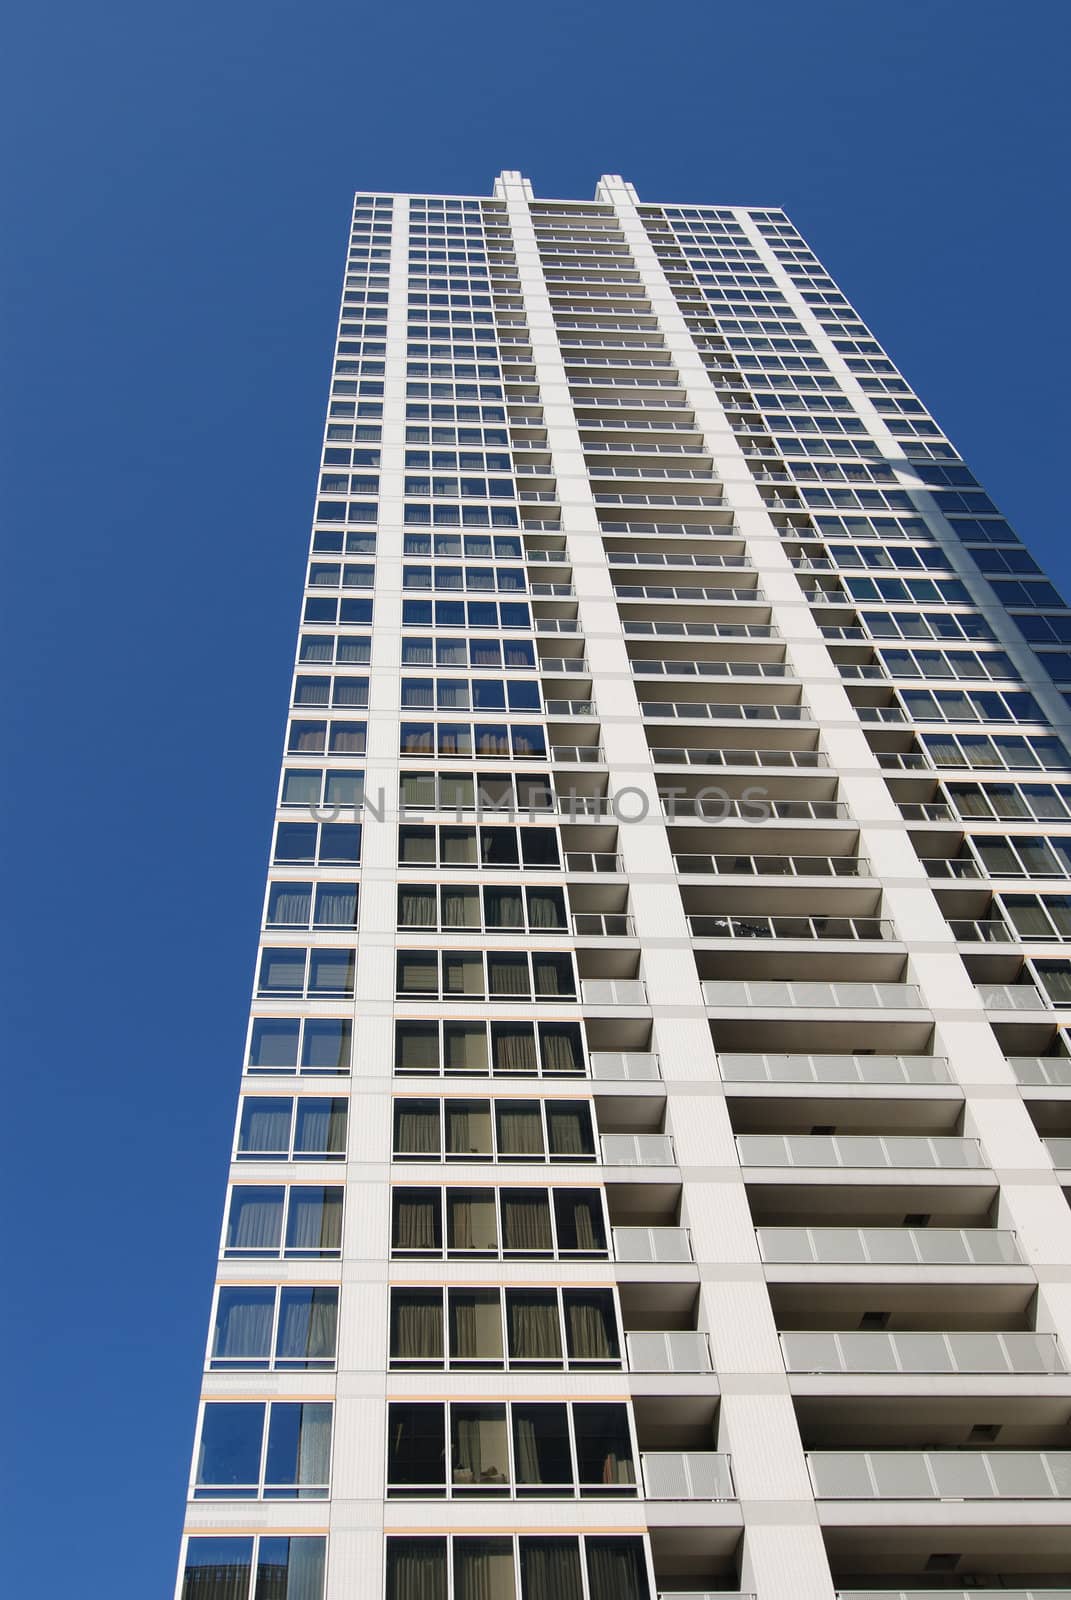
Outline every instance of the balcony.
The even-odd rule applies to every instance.
[[[690,915],[688,919],[690,931],[694,938],[711,939],[755,939],[826,940],[856,941],[895,940],[896,933],[892,922],[882,918],[833,916],[811,917],[778,915],[768,916],[728,916]]]
[[[1063,1171],[1071,1169],[1071,1137],[1050,1137],[1043,1140],[1054,1168]]]
[[[761,1257],[768,1264],[912,1266],[1022,1266],[1022,1261],[1014,1232],[984,1228],[824,1227],[760,1227],[755,1231]]]
[[[778,629],[771,623],[706,623],[666,620],[623,619],[623,632],[627,635],[657,637],[686,637],[710,639],[749,639],[768,640],[780,637]]]
[[[592,1079],[615,1081],[659,1081],[661,1077],[660,1061],[657,1054],[647,1052],[591,1051],[589,1057]]]
[[[946,1060],[940,1057],[893,1055],[848,1055],[724,1053],[719,1057],[723,1081],[737,1083],[906,1084],[926,1085],[947,1084],[953,1082]]]
[[[1055,1335],[1032,1332],[792,1332],[779,1335],[786,1368],[790,1374],[970,1374],[1029,1375],[1066,1373],[1066,1367],[1057,1348]]]
[[[646,986],[642,979],[584,979],[581,983],[581,999],[583,1004],[598,1006],[646,1006],[648,1002]]]
[[[632,657],[630,663],[635,676],[660,675],[673,676],[764,678],[797,681],[787,665],[782,662],[690,659]]]
[[[953,918],[949,920],[949,927],[954,939],[958,942],[1007,944],[1021,941],[1022,936],[1015,933],[1003,921]]]
[[[637,1227],[629,1226],[614,1226],[612,1230],[614,1260],[621,1263],[666,1263],[670,1264],[691,1263],[693,1259],[689,1232],[686,1228],[674,1226]]]
[[[870,868],[866,858],[849,856],[727,855],[702,855],[688,854],[674,856],[676,870],[683,874],[706,874],[799,877],[870,877]]]
[[[741,1166],[749,1167],[831,1168],[850,1169],[865,1168],[947,1170],[984,1169],[988,1164],[977,1139],[949,1136],[920,1136],[857,1134],[834,1135],[814,1134],[741,1134],[736,1141]]]
[[[824,751],[771,748],[693,748],[672,746],[651,748],[652,759],[656,765],[685,765],[703,767],[752,767],[810,769],[829,767],[828,758]]]
[[[727,721],[743,720],[789,722],[810,722],[812,718],[808,708],[798,704],[686,701],[640,701],[640,713],[647,718],[665,720],[677,719]]]
[[[977,984],[977,992],[986,1011],[1044,1011],[1051,1008],[1052,1002],[1029,983],[1016,984]]]
[[[798,1009],[823,1010],[893,1010],[922,1008],[923,1003],[917,985],[887,982],[827,982],[792,980],[768,981],[743,981],[709,980],[702,983],[704,1001],[708,1007],[774,1010],[783,1013]]]
[[[644,1495],[646,1499],[723,1501],[736,1499],[728,1455],[706,1452],[641,1452],[641,1470]]]
[[[565,858],[567,873],[621,873],[623,869],[622,856],[613,852],[567,852]]]
[[[574,912],[572,916],[572,926],[574,935],[578,937],[624,937],[631,938],[635,936],[634,918],[630,915],[625,913]]]
[[[907,1450],[903,1451],[811,1451],[807,1457],[815,1495],[820,1500],[1040,1500],[1071,1498],[1071,1452],[1030,1450],[1010,1451]]]
[[[718,822],[737,817],[752,824],[760,820],[850,820],[847,806],[844,802],[828,800],[796,800],[764,799],[760,802],[724,797],[709,798],[662,794],[663,813],[670,821],[683,816]]]
[[[836,1600],[978,1600],[980,1589],[973,1585],[969,1590],[957,1588],[926,1589],[918,1588],[890,1590],[886,1589],[837,1589]],[[1032,1587],[1028,1589],[999,1587],[999,1600],[1071,1600],[1071,1588]],[[689,1600],[702,1600],[701,1596],[692,1596]],[[660,1594],[658,1600],[670,1600]],[[678,1600],[688,1600],[682,1595]]]
[[[636,1372],[669,1373],[707,1373],[713,1371],[708,1338],[706,1332],[682,1330],[678,1331],[647,1331],[626,1333],[626,1345],[629,1369]]]
[[[1009,1057],[1008,1061],[1018,1083],[1028,1087],[1043,1086],[1055,1088],[1071,1088],[1071,1057],[1052,1057],[1035,1056],[1031,1057]]]
[[[603,1134],[600,1140],[602,1162],[606,1165],[625,1166],[673,1166],[676,1161],[672,1137],[667,1134],[657,1132],[632,1134],[619,1133]]]

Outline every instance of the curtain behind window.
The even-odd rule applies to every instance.
[[[229,1302],[224,1319],[217,1321],[213,1352],[213,1358],[232,1360],[267,1359],[270,1349],[274,1306],[273,1297],[263,1302]]]
[[[394,1306],[394,1354],[398,1359],[442,1361],[443,1356],[442,1301],[410,1300],[397,1297]]]
[[[397,1539],[388,1540],[387,1600],[447,1600],[446,1539]]]
[[[401,1249],[438,1250],[439,1203],[437,1197],[420,1194],[409,1195],[404,1192],[397,1197],[395,1207],[394,1246]]]
[[[520,1562],[523,1600],[582,1600],[582,1581],[578,1543],[575,1538],[534,1538],[522,1536],[520,1540]]]
[[[302,1485],[327,1485],[329,1477],[332,1417],[332,1406],[328,1403],[317,1402],[301,1405],[297,1457],[297,1484]]]
[[[510,1353],[512,1359],[551,1362],[560,1362],[562,1358],[560,1325],[556,1297],[516,1291],[508,1294],[507,1307]]]
[[[590,1600],[649,1600],[649,1591],[641,1541],[633,1538],[605,1539],[589,1538],[586,1542]]]
[[[515,1028],[493,1025],[492,1031],[494,1072],[516,1072],[535,1074],[537,1067],[534,1036],[531,1025],[519,1025]]]
[[[310,1296],[306,1291],[290,1291],[283,1289],[276,1357],[289,1362],[305,1360],[327,1361],[334,1358],[336,1351],[338,1298],[336,1289],[313,1289]]]
[[[513,1193],[502,1197],[504,1247],[508,1250],[549,1252],[554,1248],[549,1206],[545,1190],[529,1194]]]
[[[281,1237],[283,1202],[283,1189],[235,1189],[232,1198],[228,1236],[228,1247],[237,1250],[278,1250]]]
[[[454,1600],[515,1600],[516,1592],[515,1585],[512,1538],[491,1538],[483,1539],[468,1537],[454,1542]]]

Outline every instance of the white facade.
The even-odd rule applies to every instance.
[[[357,195],[177,1595],[182,1600],[678,1600],[685,1595],[793,1600],[1001,1591],[1071,1598],[1071,1212],[1071,1065],[1063,1030],[1071,995],[1071,757],[1067,753],[1071,615],[781,211],[646,205],[620,177],[600,179],[594,203],[537,200],[520,174],[505,172],[489,199]]]

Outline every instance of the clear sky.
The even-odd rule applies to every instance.
[[[522,168],[542,196],[589,197],[601,172],[622,172],[647,200],[783,204],[1065,593],[1071,565],[1053,471],[1067,432],[1066,4],[983,0],[736,0],[411,4],[369,6],[340,0],[191,0],[180,6],[38,0],[8,13],[0,69],[3,176],[5,606],[4,755],[10,1111],[4,1141],[7,1392],[4,1408],[6,1592],[39,1600],[155,1600],[171,1591],[352,189],[488,193],[499,169]]]

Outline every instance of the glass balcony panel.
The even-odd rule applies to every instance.
[[[652,1499],[683,1500],[727,1500],[735,1498],[728,1456],[709,1452],[659,1452],[640,1455],[645,1497]]]
[[[711,1363],[708,1339],[705,1332],[681,1330],[677,1331],[640,1331],[626,1334],[629,1370],[641,1372],[710,1372]]]
[[[988,1469],[988,1459],[985,1454],[966,1451],[933,1451],[928,1454],[928,1463],[933,1476],[938,1497],[980,1499],[994,1496],[993,1482]]]
[[[816,1497],[820,1499],[848,1500],[874,1497],[877,1492],[870,1479],[866,1456],[860,1452],[813,1452],[807,1457]]]
[[[836,1342],[839,1347],[838,1365],[832,1369],[848,1372],[894,1372],[899,1370],[896,1343],[890,1334],[882,1332],[848,1332],[836,1336]],[[939,1367],[933,1370],[943,1370]]]
[[[631,1166],[672,1165],[675,1161],[672,1138],[665,1134],[608,1134],[601,1137],[602,1160],[607,1164]]]
[[[1019,1084],[1031,1086],[1071,1087],[1071,1057],[1013,1057],[1007,1059]]]
[[[1071,1138],[1054,1137],[1045,1139],[1045,1144],[1054,1167],[1064,1169],[1071,1167]]]
[[[615,1257],[618,1261],[640,1263],[668,1262],[673,1263],[690,1262],[692,1258],[690,1239],[687,1229],[676,1227],[616,1227],[612,1230]]]
[[[839,1372],[843,1368],[835,1334],[819,1332],[792,1332],[781,1335],[781,1343],[787,1371],[803,1373],[822,1373]]]
[[[935,1493],[925,1454],[921,1452],[874,1452],[867,1457],[879,1497],[901,1499],[918,1498],[933,1499]]]
[[[658,1054],[642,1052],[590,1052],[591,1074],[593,1078],[608,1080],[652,1081],[661,1078]]]

